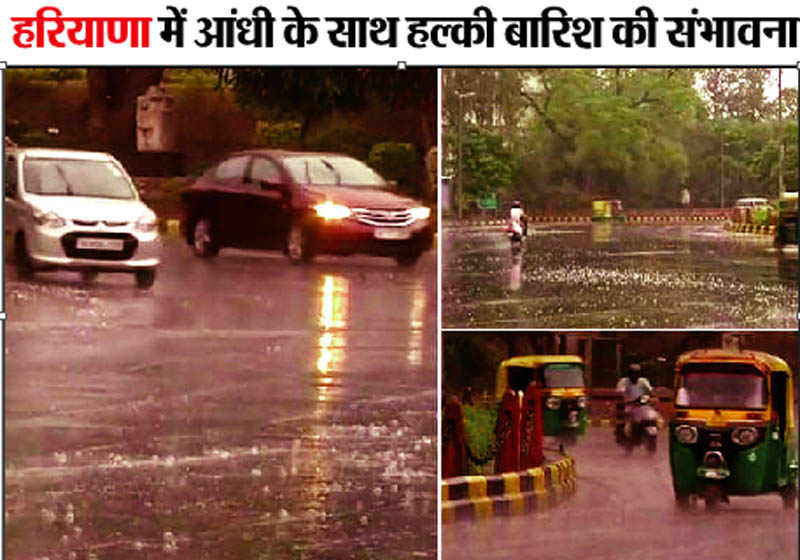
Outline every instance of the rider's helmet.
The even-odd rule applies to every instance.
[[[640,364],[636,363],[632,363],[628,365],[627,377],[631,380],[632,383],[636,383],[641,373],[641,368]]]

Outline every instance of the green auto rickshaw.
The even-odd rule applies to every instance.
[[[712,510],[733,495],[747,496],[773,492],[779,493],[786,507],[793,507],[796,501],[798,465],[796,452],[795,409],[791,370],[782,359],[764,352],[703,349],[687,352],[678,358],[675,368],[675,387],[674,417],[670,424],[669,453],[675,498],[679,506],[686,507],[698,496],[704,498],[707,509]]]
[[[556,436],[568,443],[574,443],[579,435],[585,434],[588,421],[588,396],[586,387],[583,361],[579,356],[569,355],[530,355],[512,357],[502,362],[499,367],[496,380],[496,397],[501,399],[508,386],[515,391],[524,391],[532,380],[541,389],[542,398],[543,432],[545,436]]]
[[[594,200],[592,203],[592,210],[591,221],[625,221],[625,214],[620,200]]]

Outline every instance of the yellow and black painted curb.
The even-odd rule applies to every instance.
[[[442,523],[450,523],[463,519],[475,520],[492,516],[522,515],[532,512],[543,512],[555,506],[575,492],[577,486],[575,461],[573,457],[566,455],[561,459],[553,463],[523,471],[487,476],[468,476],[451,478],[442,481],[441,486],[442,510]]]
[[[730,219],[727,214],[695,215],[666,214],[664,215],[629,215],[624,219],[609,221],[598,221],[597,223],[641,224],[660,223],[689,223],[718,222]],[[529,223],[551,224],[556,223],[592,223],[591,216],[581,215],[545,216],[530,216]],[[471,227],[504,226],[509,222],[505,219],[478,219],[447,222],[443,225],[446,228]]]
[[[776,232],[776,226],[772,225],[760,225],[741,223],[732,223],[732,222],[727,225],[729,230],[735,233],[747,233],[765,235],[774,236]]]

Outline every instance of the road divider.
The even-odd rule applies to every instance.
[[[743,223],[734,223],[732,222],[728,224],[728,230],[736,233],[746,233],[764,235],[775,236],[776,230],[776,225],[759,225]]]
[[[623,219],[605,222],[593,222],[597,223],[616,223],[632,225],[639,224],[668,224],[691,223],[722,222],[729,219],[727,214],[629,214]],[[565,223],[584,224],[593,223],[590,216],[584,215],[564,215],[556,216],[534,215],[529,217],[529,223],[536,224],[550,224]],[[457,221],[445,221],[443,225],[444,229],[464,227],[490,227],[494,226],[505,227],[509,221],[503,219],[473,219]]]
[[[522,515],[534,512],[543,512],[557,505],[575,492],[577,488],[575,459],[564,453],[561,459],[552,463],[522,471],[484,476],[466,476],[450,478],[442,481],[441,486],[442,512],[442,523],[450,523],[463,519],[475,520],[492,516]]]

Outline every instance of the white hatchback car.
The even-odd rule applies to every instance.
[[[161,244],[155,213],[142,202],[133,182],[119,162],[108,153],[60,149],[7,147],[5,167],[5,227],[7,238],[12,239],[14,259],[20,278],[29,278],[37,271],[66,269],[80,271],[87,282],[94,279],[99,272],[125,272],[135,274],[137,286],[145,290],[153,285],[160,260]]]

